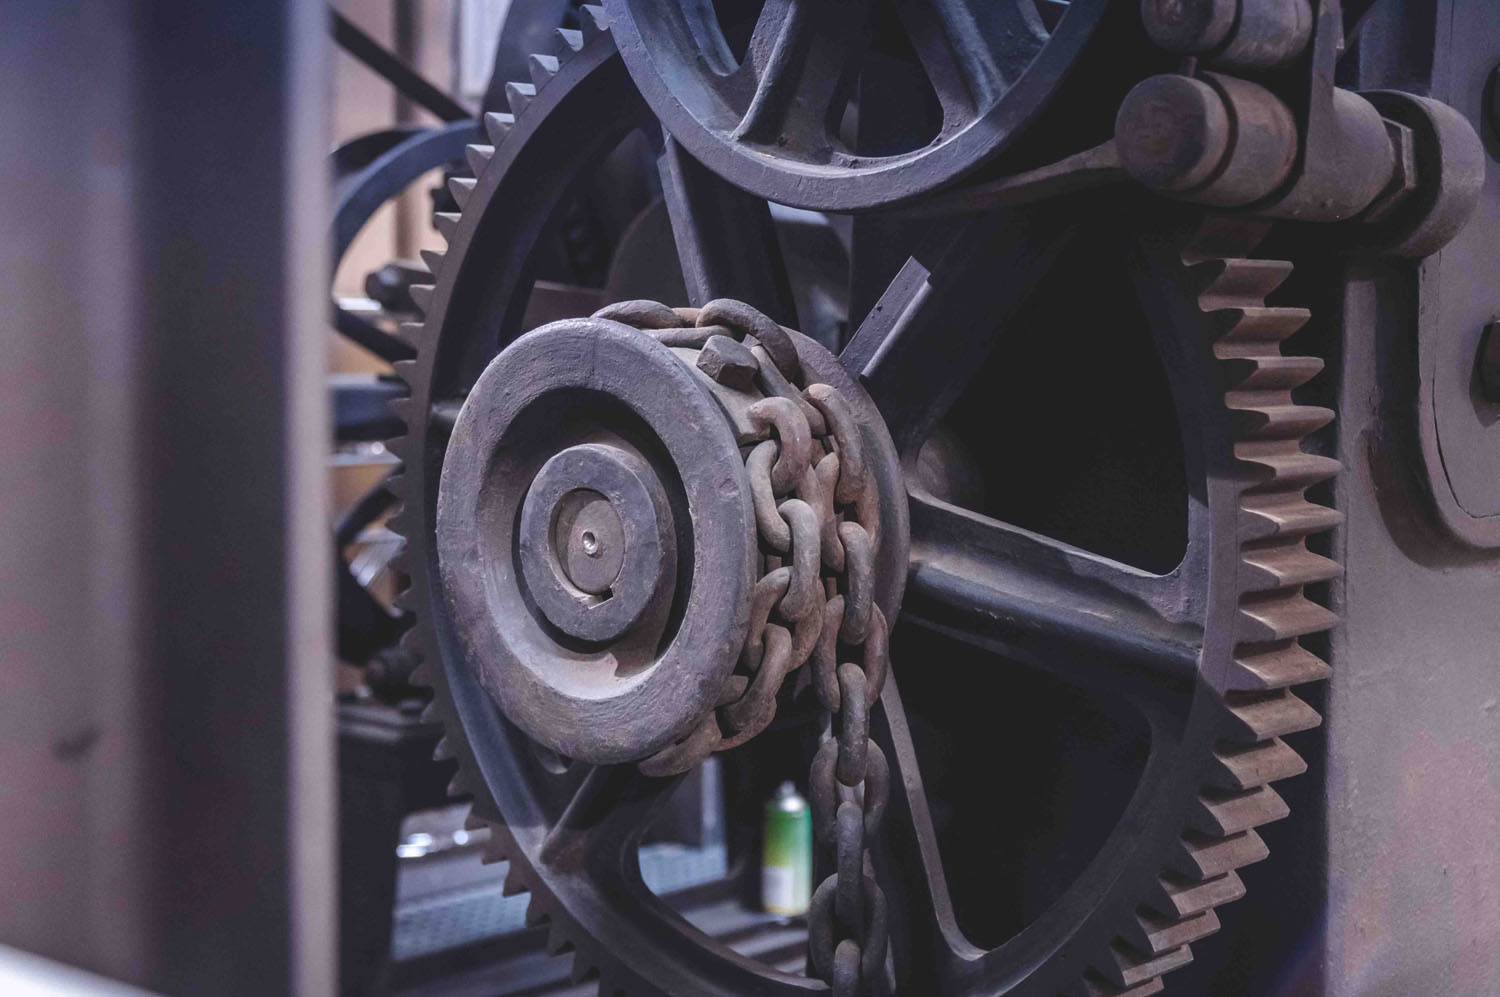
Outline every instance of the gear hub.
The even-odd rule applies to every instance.
[[[754,519],[748,482],[734,431],[703,376],[671,348],[619,322],[591,317],[554,323],[519,339],[491,362],[468,395],[454,426],[440,482],[437,516],[439,559],[451,610],[462,620],[469,666],[507,717],[538,742],[567,757],[604,764],[638,759],[678,737],[712,709],[746,636],[750,593],[757,575]]]

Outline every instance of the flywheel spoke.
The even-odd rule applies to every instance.
[[[753,96],[733,135],[734,139],[781,145],[795,143],[814,153],[831,147],[830,134],[837,126],[834,113],[840,112],[866,39],[867,3],[829,4],[815,0],[772,1],[761,11],[742,71],[753,74],[755,81]]]
[[[995,101],[1008,85],[1016,80],[1045,43],[1048,34],[1038,11],[1028,0],[931,0],[924,4],[901,4],[898,8],[914,48],[934,86],[944,110],[945,129],[950,129]]]
[[[1019,308],[1074,235],[1076,226],[1041,207],[1012,213],[998,213],[967,223],[953,238],[918,249],[872,309],[839,358],[848,371],[862,381],[887,422],[899,452],[908,454],[921,444],[953,404],[993,346],[992,332]]]
[[[668,136],[659,164],[666,202],[690,303],[700,306],[716,298],[729,297],[748,302],[785,325],[795,325],[795,313],[789,284],[767,203],[740,191],[703,167]]]
[[[1080,685],[1103,686],[1154,697],[1161,689],[1190,687],[1196,674],[1203,633],[1197,624],[1173,619],[1172,611],[1179,599],[1177,580],[1143,572],[1001,524],[972,512],[920,495],[912,495],[912,563],[904,608],[906,615],[972,644],[1000,651]]]
[[[679,780],[650,779],[641,775],[634,765],[590,766],[541,847],[541,859],[545,864],[577,866],[581,861],[605,875],[618,875],[633,866],[639,841]]]

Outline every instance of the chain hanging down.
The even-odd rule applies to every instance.
[[[790,335],[770,318],[741,302],[722,298],[697,309],[674,309],[652,301],[621,301],[594,315],[633,326],[669,346],[700,350],[697,366],[719,385],[740,392],[757,386],[763,396],[749,403],[744,414],[754,430],[745,459],[764,570],[752,593],[749,632],[734,672],[727,679],[715,707],[685,737],[638,763],[643,774],[660,776],[684,772],[713,753],[738,746],[765,729],[775,716],[777,695],[786,678],[810,660],[812,687],[832,719],[833,735],[822,743],[811,766],[810,789],[815,837],[835,857],[836,869],[814,892],[808,915],[812,970],[841,996],[868,993],[870,982],[883,971],[887,945],[885,896],[874,877],[867,844],[877,833],[889,794],[889,769],[884,753],[869,737],[869,712],[881,694],[888,668],[888,623],[875,601],[875,565],[880,539],[879,507],[853,408],[840,392],[827,383],[808,383]]]

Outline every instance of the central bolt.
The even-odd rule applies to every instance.
[[[591,488],[578,488],[563,495],[555,506],[551,542],[552,552],[568,581],[580,591],[597,596],[608,596],[622,569],[626,554],[625,530],[620,515],[608,498]]]
[[[522,505],[518,545],[519,563],[536,606],[553,626],[588,641],[613,640],[631,627],[650,603],[663,578],[671,576],[669,545],[670,527],[657,517],[669,506],[654,473],[643,457],[606,443],[584,443],[554,454],[537,473]]]

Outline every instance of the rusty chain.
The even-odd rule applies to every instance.
[[[754,366],[754,380],[763,395],[745,410],[755,434],[745,460],[764,569],[751,594],[750,628],[739,658],[712,711],[683,738],[638,763],[643,774],[661,776],[684,772],[712,754],[744,743],[772,723],[782,682],[811,660],[811,686],[832,719],[833,735],[822,742],[810,769],[810,793],[815,839],[834,856],[836,870],[814,890],[809,909],[809,950],[813,971],[841,997],[867,993],[884,968],[887,944],[885,896],[873,873],[868,844],[879,828],[889,794],[889,767],[883,752],[869,736],[869,712],[880,696],[888,669],[888,625],[874,598],[874,565],[880,539],[880,515],[874,479],[866,463],[860,427],[848,400],[828,383],[808,383],[790,334],[768,317],[742,302],[722,298],[697,309],[675,309],[649,300],[612,304],[594,315],[631,325],[667,345],[728,354],[753,342],[738,370]]]

